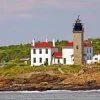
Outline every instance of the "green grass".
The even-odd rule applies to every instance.
[[[8,68],[9,67],[0,68],[0,76],[6,76],[11,77],[15,77],[21,74],[30,72],[34,70],[33,68],[29,66],[25,66],[21,67],[19,66],[14,67]]]
[[[63,71],[67,74],[68,72],[72,73],[76,73],[79,72],[80,69],[81,71],[82,67],[83,66],[77,65],[70,65],[68,66],[64,65],[61,67]]]
[[[34,67],[28,66],[9,66],[11,67],[7,66],[2,68],[1,66],[0,69],[0,76],[13,77],[15,77],[21,74],[27,73],[35,71],[39,71],[43,72],[44,70],[44,72],[48,71],[53,70],[53,72],[57,74],[62,74],[58,71],[58,67],[60,66],[56,65],[52,65],[54,66],[46,66],[48,67],[40,66],[36,67],[38,66]],[[71,66],[67,66],[63,65],[62,67],[61,65],[61,68],[65,73],[66,74],[69,72],[75,73],[79,71],[82,67],[80,66],[73,66],[75,65]]]

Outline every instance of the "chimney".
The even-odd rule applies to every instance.
[[[55,47],[55,39],[53,39],[53,47]]]
[[[32,42],[32,46],[35,46],[35,39],[33,39]]]
[[[93,42],[94,41],[91,41],[91,45]]]
[[[47,42],[48,42],[47,38],[46,41]]]

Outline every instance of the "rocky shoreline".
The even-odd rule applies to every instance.
[[[72,74],[72,73],[60,75],[58,74],[54,75],[56,74],[46,74],[48,73],[40,74],[42,73],[35,74],[37,73],[30,75],[32,76],[26,77],[18,77],[14,78],[0,77],[0,91],[27,91],[25,90],[30,91],[38,91],[55,90],[70,90],[74,91],[81,90],[89,90],[100,89],[100,72],[96,70],[92,69],[92,70],[89,68],[87,68],[85,72],[79,71],[83,73],[76,73]]]

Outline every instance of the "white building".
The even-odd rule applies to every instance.
[[[55,47],[55,42],[53,39],[53,46],[52,44],[47,42],[47,39],[46,42],[41,42],[37,44],[35,44],[35,40],[34,39],[32,43],[31,54],[31,66],[35,66],[33,65],[38,66],[44,64],[46,62],[47,62],[49,66],[52,62],[52,57],[53,53],[58,51],[58,49],[59,48]]]
[[[65,44],[62,48],[62,54],[63,64],[72,65],[74,64],[74,55],[73,42],[69,42],[71,43]],[[91,60],[93,56],[93,49],[92,45],[88,43],[84,43],[84,62],[85,64],[88,63],[88,60]]]
[[[31,50],[31,66],[39,66],[43,64],[47,61],[48,63],[48,65],[55,64],[59,64],[59,63],[67,65],[73,65],[74,63],[74,53],[73,46],[73,42],[68,43],[63,46],[62,48],[62,52],[58,52],[58,48],[56,47],[55,46],[55,42],[53,39],[53,44],[47,42],[47,41],[45,42],[41,42],[37,44],[36,45],[34,39],[33,42]],[[91,60],[93,56],[93,49],[92,45],[88,43],[84,43],[84,59],[85,63],[88,63],[88,60]]]
[[[54,52],[52,56],[52,64],[59,64],[59,63],[63,64],[62,53],[63,52]]]
[[[93,56],[93,61],[96,62],[94,61],[100,62],[100,53],[97,54]]]
[[[95,55],[94,55],[92,59],[93,60],[88,60],[88,64],[89,64],[93,63],[91,64],[96,63],[100,63],[100,53],[99,53]]]

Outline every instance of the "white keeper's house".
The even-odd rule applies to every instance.
[[[32,43],[31,52],[31,66],[39,66],[45,63],[46,61],[48,64],[49,65],[62,63],[61,64],[69,65],[78,64],[87,64],[89,59],[89,61],[92,60],[93,54],[93,48],[92,44],[88,43],[84,43],[83,36],[84,38],[83,32],[84,32],[82,24],[80,22],[79,17],[76,21],[76,22],[73,29],[73,42],[68,43],[62,46],[62,52],[58,52],[58,48],[55,45],[55,41],[53,38],[53,42],[52,44],[47,41],[47,38],[45,42],[41,42],[37,44],[35,44],[35,40],[33,39]]]

